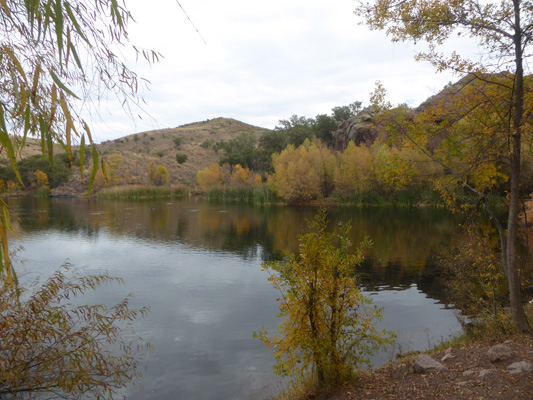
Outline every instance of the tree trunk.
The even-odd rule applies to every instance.
[[[510,142],[511,172],[510,180],[511,184],[509,202],[509,211],[507,229],[507,248],[505,264],[510,294],[510,306],[515,327],[518,332],[526,332],[530,329],[524,309],[521,300],[521,284],[516,261],[519,200],[520,194],[519,186],[520,182],[521,146],[521,136],[524,108],[524,91],[523,58],[522,39],[520,15],[520,0],[513,0],[515,16],[515,31],[514,40],[516,69],[515,76],[515,83],[516,87],[514,103],[515,107],[514,112],[514,124]]]

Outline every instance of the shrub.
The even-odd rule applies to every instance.
[[[363,259],[362,252],[364,248],[371,243],[366,237],[354,255],[350,253],[351,244],[349,240],[350,224],[344,224],[339,227],[339,235],[327,232],[326,210],[322,210],[309,224],[310,232],[299,238],[300,243],[299,254],[288,254],[284,261],[264,263],[263,268],[269,272],[269,279],[275,289],[281,291],[279,317],[284,318],[274,337],[270,338],[264,329],[254,334],[272,351],[277,361],[275,372],[282,375],[295,375],[300,377],[312,370],[321,386],[335,385],[352,378],[353,370],[364,364],[369,364],[369,358],[375,351],[392,342],[394,334],[384,331],[377,331],[374,323],[382,317],[382,310],[372,305],[371,301],[358,287],[354,269]]]
[[[177,150],[178,149],[180,148],[183,142],[183,138],[181,137],[173,137],[172,142],[173,140],[174,146]]]
[[[186,154],[182,153],[177,153],[176,156],[176,161],[180,164],[182,164],[186,162],[188,158],[188,156]]]
[[[132,321],[139,315],[146,315],[147,309],[130,310],[127,298],[112,307],[101,305],[72,305],[72,299],[89,290],[94,290],[107,283],[121,280],[105,275],[91,276],[69,275],[66,265],[41,285],[31,287],[18,296],[3,282],[0,286],[0,353],[0,393],[3,398],[42,398],[79,398],[88,393],[95,398],[111,398],[132,379],[140,375],[138,370],[142,356],[149,345],[132,335]]]
[[[70,162],[66,153],[55,155],[53,159],[54,161],[53,167],[50,166],[49,161],[40,155],[32,156],[18,162],[17,167],[21,176],[24,185],[29,186],[36,182],[35,177],[35,171],[41,171],[48,176],[49,184],[50,188],[54,188],[64,183],[69,180],[71,175]],[[19,182],[11,166],[0,168],[0,177],[6,181],[13,181]]]
[[[207,149],[211,147],[214,143],[215,142],[211,139],[206,139],[201,145],[202,148]]]
[[[155,168],[155,164],[152,160],[149,164],[146,169],[150,180],[155,186],[162,186],[168,184],[169,175],[167,169],[161,165],[156,166]]]

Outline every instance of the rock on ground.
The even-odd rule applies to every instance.
[[[512,349],[507,345],[501,344],[494,346],[488,350],[487,355],[492,363],[504,361],[512,358],[514,354],[513,353]]]
[[[448,369],[444,365],[427,355],[420,355],[416,360],[413,367],[415,373],[425,373],[442,371]]]

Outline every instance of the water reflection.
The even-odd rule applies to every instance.
[[[260,398],[275,392],[281,383],[271,375],[272,358],[260,342],[252,338],[252,332],[263,326],[271,332],[275,329],[277,312],[276,293],[269,285],[260,265],[263,261],[279,258],[285,248],[297,251],[297,236],[305,232],[308,220],[318,211],[313,208],[256,208],[239,205],[212,205],[197,199],[174,202],[89,202],[83,199],[50,199],[38,200],[10,200],[15,228],[26,250],[19,256],[26,260],[23,267],[46,275],[67,260],[78,266],[88,265],[93,272],[106,271],[125,278],[127,286],[109,288],[87,296],[88,301],[114,302],[131,292],[135,293],[134,306],[148,305],[152,310],[147,318],[138,322],[138,331],[156,347],[150,354],[147,372],[142,381],[146,391],[138,393],[136,387],[127,394],[131,399],[153,399],[184,398],[191,399]],[[357,270],[359,282],[377,304],[386,307],[383,327],[398,331],[402,349],[423,348],[460,329],[451,310],[446,309],[446,298],[438,283],[438,271],[433,261],[436,250],[447,244],[456,231],[457,221],[443,210],[417,210],[336,208],[329,211],[333,230],[339,221],[353,220],[352,242],[357,243],[367,234],[375,241],[365,261]],[[390,354],[381,354],[375,362],[386,361]]]

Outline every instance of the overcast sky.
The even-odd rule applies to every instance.
[[[145,93],[144,109],[149,116],[133,120],[116,104],[109,102],[103,105],[102,114],[103,123],[95,124],[94,131],[97,141],[113,139],[142,131],[172,127],[219,117],[226,117],[267,128],[274,128],[280,119],[288,119],[292,115],[314,117],[319,114],[330,114],[333,107],[361,101],[366,105],[378,79],[385,86],[392,104],[406,103],[414,107],[440,90],[449,81],[459,79],[449,74],[436,74],[432,65],[414,61],[416,47],[402,43],[393,44],[382,32],[372,32],[352,13],[357,3],[353,0],[179,0],[199,32],[194,27],[175,0],[126,0],[136,22],[130,25],[130,41],[136,45],[161,52],[165,57],[157,64],[150,67],[140,63],[131,67],[151,82],[150,91]]]

